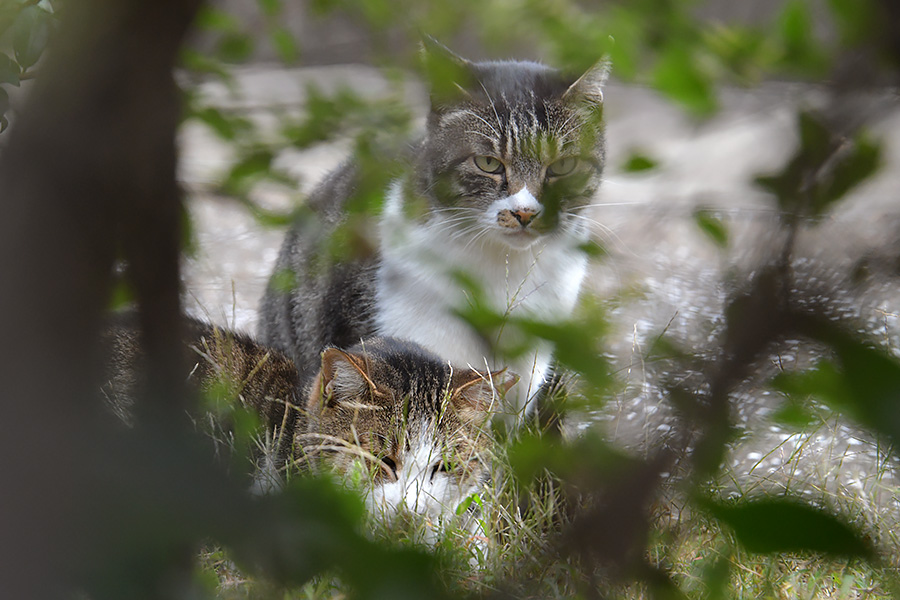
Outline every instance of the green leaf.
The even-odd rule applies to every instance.
[[[668,96],[683,105],[694,114],[700,116],[707,116],[716,110],[717,104],[711,81],[707,75],[698,69],[696,59],[687,47],[675,45],[670,45],[663,52],[659,58],[653,73],[653,80],[655,87]]]
[[[578,249],[586,254],[589,258],[596,259],[604,257],[609,254],[605,247],[593,240],[591,240],[579,245]]]
[[[245,119],[227,115],[217,108],[211,107],[206,107],[194,112],[191,116],[199,120],[208,126],[221,138],[229,141],[233,140],[241,133],[248,131],[251,127],[250,123]]]
[[[283,7],[281,0],[258,0],[259,4],[266,16],[271,17],[276,17],[282,13]]]
[[[4,88],[0,87],[0,116],[4,115],[9,108],[10,104],[8,94]]]
[[[873,555],[871,548],[853,529],[834,515],[789,498],[768,498],[758,500],[746,501],[733,505],[722,504],[711,500],[702,501],[701,505],[716,518],[733,529],[739,543],[750,552],[764,554],[796,552],[806,552],[841,557],[856,557],[867,558]]]
[[[843,42],[848,46],[857,45],[864,42],[869,42],[873,37],[873,33],[879,31],[879,24],[876,18],[877,13],[876,2],[869,0],[828,0],[828,5],[834,18],[835,23],[840,31]]]
[[[606,327],[599,323],[587,323],[580,321],[571,321],[561,324],[553,324],[537,321],[523,320],[518,323],[523,331],[535,337],[550,341],[555,345],[554,358],[562,365],[578,373],[588,382],[598,388],[606,387],[611,381],[609,364],[601,354],[598,345],[599,336]]]
[[[134,291],[126,279],[117,279],[113,283],[110,297],[107,309],[114,311],[120,311],[134,306],[136,298]]]
[[[796,396],[790,396],[787,401],[778,408],[772,416],[772,421],[797,430],[802,430],[812,425],[816,418]]]
[[[0,2],[0,36],[2,36],[14,23],[21,7],[17,3],[11,2]]]
[[[632,471],[640,465],[642,461],[629,456],[607,442],[593,431],[573,441],[563,443],[559,439],[532,435],[521,435],[512,442],[508,450],[508,460],[516,478],[524,484],[529,484],[545,473],[549,473],[564,480],[571,482],[599,477],[605,479],[613,475]]]
[[[225,33],[235,33],[240,31],[240,21],[233,15],[220,9],[214,8],[209,6],[205,6],[199,11],[195,21],[195,26],[200,29]]]
[[[18,16],[12,26],[12,43],[16,60],[22,69],[27,69],[35,64],[41,56],[47,44],[50,34],[50,13],[36,5],[32,5],[23,9]]]
[[[830,129],[824,119],[809,111],[801,111],[798,116],[798,127],[801,143],[800,149],[810,163],[816,164],[821,162],[827,158],[833,137]]]
[[[790,0],[785,5],[783,10],[778,19],[778,31],[782,47],[781,63],[789,69],[812,75],[821,75],[827,66],[827,60],[823,50],[813,34],[812,21],[808,5],[805,0]]]
[[[756,183],[774,194],[782,210],[807,216],[819,217],[852,189],[874,174],[881,165],[882,149],[881,144],[862,135],[853,140],[839,144],[824,121],[810,112],[801,112],[798,117],[798,128],[800,135],[800,146],[786,167],[779,173],[773,175],[758,177]]]
[[[816,215],[822,214],[830,205],[839,200],[852,189],[874,174],[880,168],[882,152],[880,144],[861,135],[855,142],[847,142],[852,146],[849,152],[841,154],[839,148],[836,163],[832,165],[829,173],[825,174],[826,179],[819,187],[815,198],[814,211]]]
[[[238,193],[248,187],[255,181],[265,175],[270,169],[272,161],[274,157],[271,151],[267,149],[257,149],[249,153],[236,163],[232,167],[223,185],[226,190],[232,193]]]
[[[250,36],[243,33],[235,32],[224,34],[217,46],[218,54],[223,61],[233,63],[238,63],[246,61],[250,56],[254,49],[254,41]]]
[[[299,48],[293,35],[287,28],[277,28],[270,33],[270,41],[278,54],[281,61],[288,65],[291,65],[297,62],[300,53]]]
[[[189,48],[183,48],[181,52],[181,61],[185,68],[200,73],[210,73],[215,75],[225,83],[229,85],[233,83],[233,76],[231,72],[223,66],[221,62],[205,54]]]
[[[707,209],[697,209],[694,214],[694,219],[699,228],[717,245],[722,248],[728,247],[728,230],[722,221],[711,211]]]
[[[18,87],[20,84],[20,79],[19,77],[21,70],[18,64],[10,58],[6,54],[0,53],[0,83],[7,83]]]
[[[711,557],[703,567],[702,578],[706,591],[705,600],[725,600],[731,597],[729,593],[731,578],[731,556],[724,552],[716,556]]]
[[[870,346],[831,324],[822,322],[806,331],[808,335],[829,345],[834,352],[835,361],[823,360],[814,368],[800,373],[781,374],[773,379],[773,386],[798,401],[813,396],[823,401],[833,409],[842,412],[870,430],[890,438],[893,443],[900,445],[900,362],[884,350]]]
[[[714,24],[703,32],[703,43],[741,83],[750,84],[758,83],[766,69],[770,67],[776,51],[770,38],[761,31],[732,25]]]
[[[633,152],[623,167],[623,172],[641,172],[651,170],[657,168],[658,164],[657,161],[644,154],[637,152]]]

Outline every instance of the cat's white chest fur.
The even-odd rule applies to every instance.
[[[391,188],[380,224],[381,251],[382,257],[377,276],[376,326],[378,335],[398,337],[415,341],[459,367],[499,369],[507,367],[522,378],[507,396],[507,405],[501,409],[513,419],[533,410],[533,399],[548,373],[553,349],[548,343],[537,342],[523,355],[512,361],[494,355],[493,346],[503,347],[514,341],[515,327],[509,327],[492,334],[495,339],[485,339],[455,313],[472,302],[471,296],[452,274],[462,271],[476,283],[489,307],[498,313],[550,322],[563,320],[572,314],[587,267],[587,258],[576,246],[583,240],[554,236],[521,250],[512,249],[487,235],[472,240],[477,233],[464,235],[437,218],[424,223],[411,221],[404,215],[399,184]]]

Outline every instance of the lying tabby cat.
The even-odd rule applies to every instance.
[[[489,480],[491,436],[486,426],[498,390],[504,394],[518,378],[503,372],[456,370],[416,344],[388,338],[371,338],[347,350],[328,348],[321,355],[321,368],[311,381],[301,382],[293,361],[279,351],[263,346],[246,336],[190,319],[188,343],[196,359],[190,377],[206,394],[231,396],[260,414],[279,443],[274,464],[287,467],[293,462],[306,468],[329,469],[346,476],[361,469],[371,476],[365,499],[370,511],[389,515],[405,510],[439,521],[454,514],[457,507]],[[128,321],[118,321],[106,331],[110,371],[104,391],[120,411],[134,393],[136,366],[141,350],[136,330]]]

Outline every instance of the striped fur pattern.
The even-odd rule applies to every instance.
[[[267,438],[286,441],[258,461],[263,468],[254,481],[254,489],[264,491],[276,488],[285,473],[311,470],[331,472],[362,484],[368,507],[376,517],[391,519],[404,512],[424,516],[427,524],[438,526],[454,517],[458,506],[488,483],[490,476],[492,438],[487,424],[493,407],[518,378],[506,373],[457,370],[416,344],[387,338],[370,338],[347,350],[328,348],[323,352],[318,373],[303,383],[293,362],[279,351],[267,347],[244,335],[189,318],[185,348],[192,357],[189,379],[215,405],[234,403],[257,412],[267,427]],[[108,356],[108,376],[103,391],[117,412],[131,422],[142,351],[135,322],[128,317],[113,321],[104,334]],[[219,437],[228,431],[228,424],[219,422]],[[207,417],[198,413],[198,423],[207,423]]]

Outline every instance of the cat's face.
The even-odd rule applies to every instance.
[[[587,230],[587,219],[582,213],[599,186],[604,160],[601,86],[606,78],[606,64],[599,64],[576,80],[568,79],[557,71],[531,62],[471,63],[457,57],[444,57],[433,77],[453,78],[453,84],[432,95],[432,106],[422,158],[418,167],[418,192],[434,203],[433,217],[461,232],[459,237],[498,242],[514,249],[526,248],[547,235],[580,235]]]
[[[388,339],[375,339],[347,352],[331,349],[324,352],[322,369],[310,392],[308,408],[311,423],[304,447],[313,462],[352,479],[360,477],[366,485],[366,502],[373,514],[391,516],[399,512],[410,512],[438,520],[454,514],[457,507],[472,494],[478,492],[489,479],[491,443],[488,422],[496,388],[504,392],[516,381],[514,377],[503,373],[453,372],[450,367],[417,345]]]

